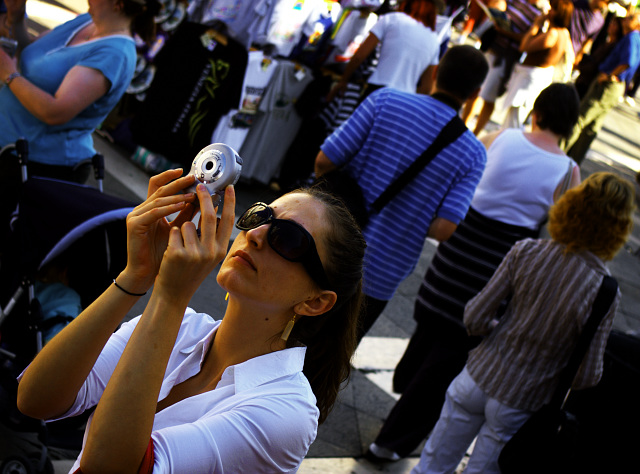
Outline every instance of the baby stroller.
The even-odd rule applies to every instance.
[[[17,377],[43,346],[43,334],[55,324],[63,326],[73,318],[66,316],[44,319],[36,288],[45,269],[63,269],[64,282],[79,295],[82,308],[92,302],[126,265],[126,232],[125,219],[134,204],[106,194],[93,187],[48,178],[32,177],[24,181],[18,206],[11,219],[12,230],[2,253],[0,271],[0,439],[0,473],[28,473],[54,472],[50,456],[52,448],[80,451],[83,424],[87,417],[46,424],[23,415],[16,409]]]

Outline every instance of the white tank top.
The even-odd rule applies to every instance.
[[[486,167],[470,205],[476,210],[487,217],[509,224],[536,229],[545,218],[549,208],[553,203],[553,195],[557,187],[565,178],[570,169],[576,166],[575,162],[565,155],[555,154],[542,149],[531,143],[520,129],[506,129],[498,135],[488,149]]]

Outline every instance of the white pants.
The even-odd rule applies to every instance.
[[[448,388],[444,405],[440,417],[423,450],[418,464],[410,474],[451,474],[457,467],[474,438],[478,436],[476,442],[464,474],[485,473],[483,474],[500,473],[497,463],[498,456],[504,445],[531,415],[531,412],[511,408],[488,396],[476,384],[465,367]]]
[[[498,97],[501,83],[505,73],[505,65],[506,61],[504,58],[497,67],[495,63],[497,56],[490,52],[486,52],[485,56],[489,65],[489,71],[481,87],[479,95],[485,102],[495,103]]]
[[[519,64],[514,67],[513,72],[508,84],[504,102],[504,107],[509,109],[503,125],[506,128],[521,128],[527,117],[532,110],[535,102],[540,92],[552,83],[555,69],[551,66],[545,68],[526,66]]]

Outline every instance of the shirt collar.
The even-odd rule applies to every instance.
[[[609,271],[604,261],[600,258],[591,252],[587,251],[583,251],[578,254],[583,258],[587,265],[603,273],[608,275]]]
[[[435,92],[431,94],[432,98],[437,100],[442,103],[452,108],[457,112],[461,109],[462,105],[459,99],[456,98],[451,95],[444,92]]]
[[[307,347],[302,346],[277,351],[250,359],[241,363],[227,367],[222,376],[223,380],[230,378],[235,386],[237,392],[248,390],[276,379],[293,375],[302,371]],[[218,321],[205,337],[192,345],[181,348],[180,352],[186,355],[198,351],[200,355],[200,366],[203,362],[205,355],[215,336],[220,322]],[[189,307],[187,311],[193,311]]]

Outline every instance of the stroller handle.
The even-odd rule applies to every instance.
[[[103,192],[103,183],[105,175],[105,160],[103,155],[97,152],[92,158],[92,165],[94,169],[94,176],[98,184],[100,192]]]
[[[21,176],[23,184],[27,180],[28,176],[27,163],[28,165],[28,153],[29,149],[27,140],[23,138],[19,138],[15,143],[15,148],[21,168]]]

